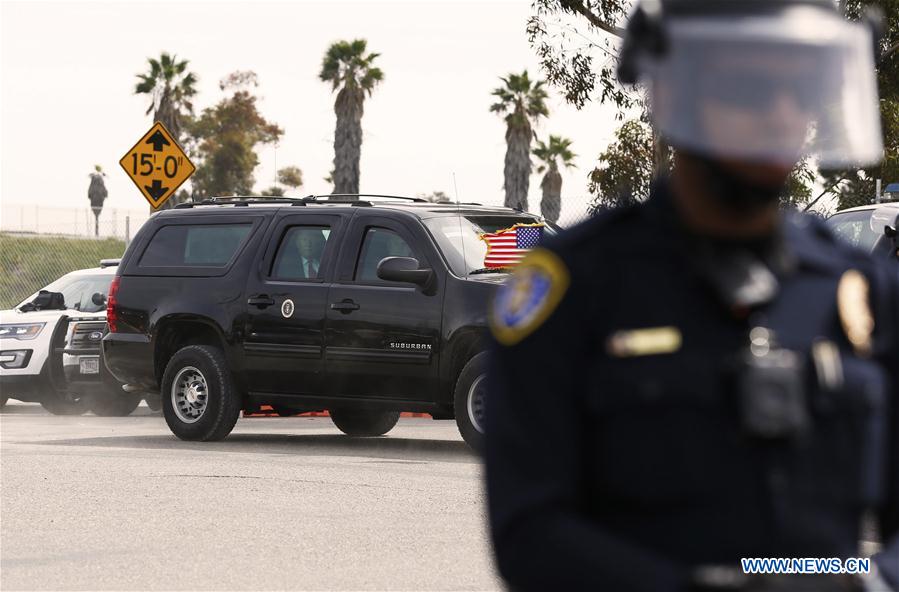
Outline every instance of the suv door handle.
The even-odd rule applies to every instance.
[[[361,306],[350,299],[345,299],[345,300],[331,304],[330,307],[333,310],[337,310],[345,314],[359,309]]]
[[[274,304],[274,300],[266,295],[265,294],[251,296],[247,301],[247,305],[256,306],[262,308],[269,306]]]

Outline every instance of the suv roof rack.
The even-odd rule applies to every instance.
[[[402,196],[379,194],[349,193],[341,194],[310,195],[302,199],[310,202],[320,202],[325,201],[344,202],[350,204],[357,201],[367,201],[371,204],[370,200],[360,200],[357,198],[373,198],[391,200],[402,200],[421,203],[430,203],[423,198]],[[333,198],[348,198],[346,197],[355,198],[351,200]]]
[[[310,203],[317,204],[322,204],[326,203],[360,207],[370,207],[375,204],[369,199],[358,199],[361,197],[388,200],[400,200],[418,203],[431,203],[422,198],[376,194],[325,194],[323,195],[309,195],[303,198],[283,196],[228,196],[208,198],[197,202],[186,202],[175,205],[175,209],[186,209],[206,205],[233,205],[237,207],[246,206],[253,204],[288,204],[292,206],[305,206]]]
[[[109,258],[107,259],[100,259],[100,267],[103,268],[118,266],[122,260],[119,258]]]
[[[224,196],[218,197],[208,198],[198,202],[186,202],[175,205],[175,209],[187,209],[201,205],[233,205],[237,207],[248,206],[252,203],[275,203],[282,204],[289,203],[290,205],[305,206],[306,204],[305,198],[298,198],[283,196]]]

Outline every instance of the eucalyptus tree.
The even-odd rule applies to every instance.
[[[333,92],[337,92],[334,107],[336,122],[334,141],[334,168],[332,176],[335,194],[354,194],[359,192],[362,133],[361,121],[364,109],[364,101],[384,78],[382,70],[373,64],[380,54],[367,52],[367,42],[363,38],[350,41],[339,41],[332,44],[325,53],[319,77],[323,81],[331,84]]]
[[[542,190],[541,213],[544,218],[554,223],[558,221],[561,210],[561,192],[563,180],[560,170],[560,165],[569,168],[573,167],[575,155],[570,148],[572,140],[558,136],[550,135],[547,143],[539,140],[533,154],[541,161],[538,167],[538,173],[545,173],[540,186]]]
[[[519,74],[510,74],[506,77],[500,77],[504,85],[493,90],[492,95],[497,98],[489,110],[503,116],[507,126],[505,135],[507,147],[504,162],[504,206],[526,210],[528,205],[527,199],[532,163],[530,158],[531,144],[534,136],[533,127],[541,117],[548,116],[549,111],[546,103],[548,96],[544,87],[544,81],[532,81],[526,70]]]

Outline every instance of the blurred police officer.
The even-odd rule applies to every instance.
[[[624,82],[647,82],[654,125],[677,151],[671,176],[657,181],[646,204],[607,212],[564,233],[529,255],[492,303],[491,324],[496,343],[491,364],[486,451],[490,520],[499,570],[512,588],[542,590],[855,590],[861,579],[848,576],[745,576],[740,558],[846,558],[858,556],[864,513],[873,515],[884,543],[877,583],[899,573],[899,292],[894,271],[841,244],[814,218],[782,212],[777,204],[792,166],[807,153],[825,167],[855,167],[879,161],[882,148],[873,58],[875,43],[871,25],[844,21],[830,0],[670,0],[642,3],[631,18],[622,49],[620,76]]]

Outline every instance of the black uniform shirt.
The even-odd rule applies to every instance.
[[[781,229],[781,264],[773,265],[779,284],[776,300],[748,315],[725,306],[695,261],[690,239],[679,224],[665,183],[659,183],[646,204],[602,214],[550,240],[521,266],[496,298],[491,313],[496,342],[491,355],[487,406],[486,455],[490,521],[499,570],[514,589],[681,590],[695,565],[739,565],[743,557],[857,557],[861,515],[868,506],[877,508],[882,538],[891,541],[899,570],[899,427],[899,293],[896,270],[837,242],[823,224],[810,216],[785,215]],[[764,442],[743,433],[734,385],[734,367],[755,325],[772,329],[781,347],[797,352],[804,361],[810,427],[800,438]],[[811,351],[821,341],[837,346],[830,368],[816,368]],[[850,298],[838,295],[839,287],[851,275],[856,281]],[[866,312],[876,323],[864,344]]]

